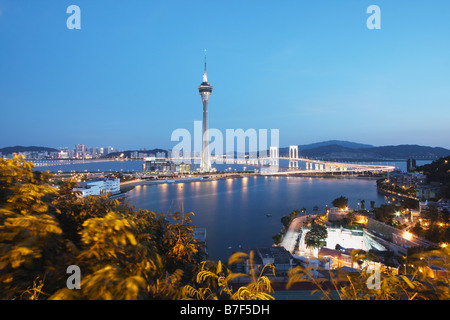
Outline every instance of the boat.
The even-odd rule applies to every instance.
[[[266,214],[267,217],[272,217],[272,215],[270,214]]]

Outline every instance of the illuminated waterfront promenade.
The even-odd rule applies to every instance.
[[[69,165],[81,164],[94,163],[104,162],[123,161],[128,161],[128,160],[106,159],[57,159],[53,160],[30,160],[34,165],[36,167],[46,167],[50,166]]]

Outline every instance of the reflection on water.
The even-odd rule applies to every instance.
[[[320,212],[324,212],[326,206],[331,206],[331,201],[342,195],[348,197],[350,206],[357,208],[357,203],[364,199],[368,203],[375,201],[377,206],[384,202],[384,198],[376,192],[376,180],[346,178],[336,179],[289,177],[254,176],[250,177],[186,183],[175,183],[148,185],[137,187],[127,193],[127,198],[135,207],[159,212],[180,211],[195,213],[194,224],[207,229],[207,239],[210,258],[215,260],[219,259],[226,260],[231,252],[238,250],[240,246],[272,246],[272,237],[280,231],[281,225],[280,218],[294,210],[307,209],[307,213],[313,213],[313,207],[317,205]],[[266,217],[270,213],[273,217]]]

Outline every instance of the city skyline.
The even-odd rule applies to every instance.
[[[206,7],[200,2],[148,3],[140,0],[130,5],[118,2],[76,0],[75,4],[81,8],[81,30],[69,30],[66,26],[68,2],[19,3],[0,0],[0,40],[3,45],[0,54],[0,102],[4,120],[0,129],[0,146],[31,145],[53,147],[70,147],[80,143],[92,146],[112,145],[121,150],[160,148],[169,149],[177,143],[170,141],[171,133],[178,128],[193,130],[193,123],[203,118],[196,88],[201,75],[204,49],[208,49],[208,73],[214,80],[214,102],[209,111],[209,127],[220,129],[280,129],[280,146],[331,140],[345,140],[377,146],[411,144],[450,148],[448,122],[450,47],[447,39],[450,32],[450,23],[445,14],[450,5],[444,0],[425,5],[405,1],[349,1],[339,4],[323,0],[316,3],[287,1],[282,3],[263,1],[212,3]],[[381,9],[381,30],[371,30],[366,27],[367,7],[376,3]]]

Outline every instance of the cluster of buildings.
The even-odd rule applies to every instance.
[[[403,172],[399,170],[396,170],[392,172],[388,172],[388,174],[387,178],[389,182],[389,183],[406,188],[415,187],[426,184],[427,180],[427,179],[426,175],[416,172]]]
[[[15,152],[19,155],[23,155],[25,159],[39,160],[43,160],[53,158],[57,158],[58,153],[57,151],[53,152],[47,151],[24,151],[22,152]],[[13,153],[6,154],[2,154],[2,152],[0,152],[0,158],[5,159],[11,159],[15,158]]]
[[[96,159],[107,155],[119,151],[110,146],[106,147],[89,147],[83,144],[78,144],[72,149],[67,147],[63,147],[58,150],[50,151],[45,150],[37,151],[26,151],[16,152],[17,154],[22,155],[28,160],[37,160],[60,159]],[[1,157],[7,159],[12,159],[14,156],[14,154],[0,154]]]
[[[96,159],[114,152],[118,152],[119,151],[110,146],[106,147],[89,147],[83,144],[77,144],[74,149],[65,148],[61,148],[55,158],[60,159]]]
[[[426,184],[422,185],[416,187],[416,198],[420,200],[421,201],[426,201],[438,199],[441,188],[441,184],[437,182],[431,182],[430,184]]]
[[[438,182],[428,182],[426,175],[417,172],[407,171],[409,172],[404,172],[397,170],[389,173],[386,182],[389,185],[404,189],[414,188],[416,192],[414,197],[418,200],[423,202],[433,200],[437,200],[442,185]],[[402,194],[397,194],[400,196]]]
[[[379,268],[379,270],[396,275],[406,266],[400,263],[400,258],[407,255],[409,249],[418,247],[427,248],[436,248],[438,244],[430,242],[407,231],[409,229],[400,229],[355,212],[349,208],[342,209],[336,208],[330,208],[326,215],[312,215],[317,221],[321,221],[328,231],[325,245],[319,248],[308,247],[305,242],[305,236],[311,229],[310,218],[306,216],[296,217],[290,226],[294,227],[286,234],[285,239],[279,246],[250,248],[245,252],[253,251],[253,267],[260,273],[267,264],[275,265],[275,273],[269,268],[263,272],[272,279],[275,284],[280,283],[284,284],[288,279],[289,271],[299,264],[305,267],[312,267],[315,277],[329,277],[328,271],[343,270],[350,272],[361,272],[369,268]],[[379,258],[374,261],[366,260],[358,262],[351,258],[354,249],[369,252],[378,253]],[[429,265],[420,271],[431,277],[449,277],[448,271],[437,266]],[[365,227],[350,229],[346,228],[338,224],[350,213],[355,214],[356,221]],[[242,262],[235,271],[248,273],[251,263],[248,258]],[[410,221],[412,222],[421,220],[420,210],[411,210]]]

